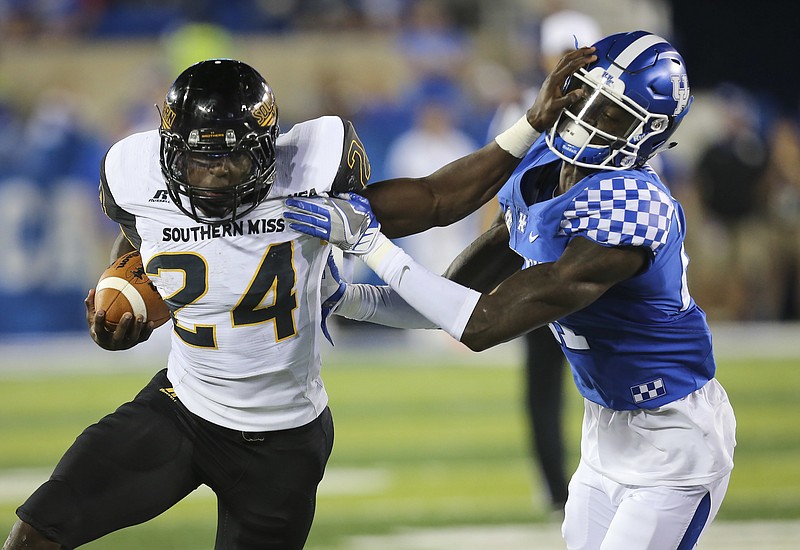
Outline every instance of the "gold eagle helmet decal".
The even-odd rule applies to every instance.
[[[274,96],[270,89],[265,95],[262,101],[257,104],[252,111],[253,115],[256,119],[257,123],[260,127],[265,127],[275,125],[277,122],[277,108]]]
[[[165,102],[163,108],[161,112],[161,118],[162,128],[166,130],[170,130],[175,120],[176,115],[175,111]]]

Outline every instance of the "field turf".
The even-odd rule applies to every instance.
[[[307,547],[311,550],[347,550],[348,536],[386,533],[409,527],[525,523],[546,521],[550,515],[543,505],[542,487],[529,459],[521,396],[522,378],[519,368],[452,365],[408,366],[395,356],[380,364],[326,364],[325,375],[336,426],[336,441],[328,477],[321,488],[316,519]],[[719,516],[721,520],[800,519],[800,423],[798,417],[800,370],[796,360],[720,360],[718,376],[729,392],[738,418],[736,465],[728,495]],[[14,510],[24,496],[12,489],[20,478],[45,478],[64,450],[85,427],[133,396],[154,373],[130,369],[117,372],[31,374],[9,373],[0,369],[0,542],[15,519]],[[91,550],[149,548],[187,550],[213,547],[216,514],[213,496],[209,492],[199,492],[151,522],[118,532],[84,547]],[[571,384],[566,417],[570,468],[577,462],[581,404]]]

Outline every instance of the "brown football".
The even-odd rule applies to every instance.
[[[106,326],[113,331],[124,313],[129,312],[135,317],[142,314],[146,322],[153,321],[156,327],[163,325],[170,317],[169,309],[154,285],[145,273],[139,251],[134,251],[122,256],[105,269],[100,278],[96,287],[95,304],[96,311],[102,309],[106,311]]]

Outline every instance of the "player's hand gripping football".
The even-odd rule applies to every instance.
[[[125,350],[149,339],[155,327],[153,321],[144,322],[144,318],[141,314],[135,318],[129,313],[123,314],[117,326],[112,330],[107,327],[105,321],[105,311],[95,309],[95,289],[90,289],[85,301],[87,323],[91,338],[102,348],[111,351]]]
[[[348,253],[358,255],[368,254],[374,247],[380,234],[380,225],[373,213],[367,199],[354,193],[346,193],[331,197],[290,198],[285,201],[287,209],[283,215],[289,222],[289,228],[325,240]]]

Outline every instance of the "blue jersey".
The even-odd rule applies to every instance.
[[[561,162],[548,148],[542,136],[534,145],[498,194],[510,235],[510,247],[525,259],[525,268],[541,263],[557,261],[572,238],[582,237],[604,246],[634,246],[648,248],[651,262],[643,272],[614,286],[592,304],[551,324],[551,329],[557,337],[570,364],[577,387],[584,397],[603,406],[616,410],[651,409],[682,398],[700,388],[714,376],[715,370],[710,331],[704,313],[688,294],[686,274],[688,259],[684,250],[685,218],[681,207],[655,173],[648,166],[632,170],[595,172],[577,183],[563,195],[555,196]]]

